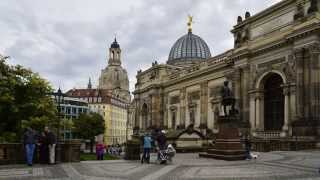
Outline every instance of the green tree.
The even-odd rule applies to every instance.
[[[104,120],[102,116],[100,114],[96,113],[90,113],[86,114],[80,114],[79,118],[74,120],[74,130],[76,134],[79,138],[88,139],[90,140],[90,148],[91,152],[93,152],[93,148],[94,140],[95,136],[100,134],[104,133],[104,128],[105,130],[104,124]]]
[[[6,64],[6,57],[0,56],[0,119],[1,117],[0,126],[0,136],[2,141],[19,141],[24,127],[30,126],[37,130],[42,130],[45,125],[55,124],[53,123],[58,121],[56,116],[57,110],[52,99],[48,94],[52,93],[52,88],[46,80],[41,78],[38,73],[34,73],[30,70],[19,65],[13,66]]]

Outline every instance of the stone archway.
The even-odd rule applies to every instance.
[[[276,137],[285,136],[288,134],[289,126],[289,119],[290,95],[288,92],[288,83],[286,78],[284,74],[280,71],[273,70],[263,73],[257,80],[254,89],[249,92],[250,96],[250,122],[253,133],[255,131],[254,135],[266,137]]]
[[[281,131],[284,124],[284,101],[283,86],[282,88],[283,82],[281,76],[275,73],[270,73],[264,78],[263,85],[264,108],[264,130],[267,131]]]

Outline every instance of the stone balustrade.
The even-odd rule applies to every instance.
[[[0,143],[0,165],[3,164],[15,164],[24,163],[25,161],[25,151],[23,145],[20,143]],[[61,142],[61,162],[79,162],[80,160],[80,144],[81,146],[80,140],[67,140],[69,141],[65,141]],[[34,156],[34,162],[37,163],[39,159],[39,150],[40,149],[36,148]]]
[[[303,150],[316,149],[316,140],[306,139],[286,138],[284,139],[268,139],[270,140],[262,139],[252,139],[251,144],[252,142],[252,150],[255,151],[261,152],[278,151],[290,151],[295,150],[293,151],[299,150]]]
[[[281,137],[281,131],[256,131],[254,134],[254,136],[258,138],[269,139],[277,139]]]

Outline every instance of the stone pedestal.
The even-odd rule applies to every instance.
[[[238,124],[239,124],[239,118],[236,116],[221,116],[218,118],[219,128],[219,132],[216,139],[215,145],[213,149],[209,149],[208,148],[207,153],[202,153],[198,155],[201,157],[205,157],[219,159],[232,161],[233,160],[244,160],[245,158],[245,151],[243,145],[240,140]]]
[[[135,136],[133,136],[133,139],[128,141],[127,140],[127,144],[125,152],[125,158],[123,159],[130,160],[140,160],[140,144],[139,137]]]

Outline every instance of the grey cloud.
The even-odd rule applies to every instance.
[[[90,75],[96,84],[100,72],[107,64],[108,49],[114,38],[114,33],[117,33],[117,39],[122,49],[123,55],[123,65],[128,71],[130,82],[130,90],[134,89],[136,70],[148,68],[154,60],[164,63],[174,42],[187,32],[186,20],[189,13],[195,17],[194,33],[202,37],[209,45],[213,55],[231,48],[233,40],[230,31],[235,23],[238,15],[243,15],[247,10],[254,14],[279,0],[234,0],[230,1],[214,0],[192,1],[193,0],[179,1],[166,0],[160,1],[155,0],[125,1],[59,1],[24,1],[5,0],[0,2],[0,23],[1,27],[0,32],[0,53],[12,56],[10,63],[24,65],[39,73],[50,81],[56,88],[60,85],[65,90],[75,87],[85,87]]]

